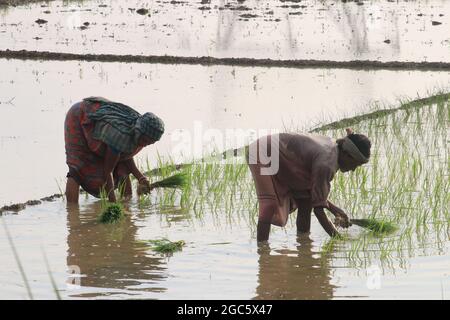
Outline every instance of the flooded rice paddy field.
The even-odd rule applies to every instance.
[[[449,61],[450,37],[448,31],[450,23],[450,2],[443,0],[409,1],[321,1],[317,0],[289,1],[248,0],[244,1],[207,0],[203,1],[149,1],[135,0],[123,2],[94,0],[90,1],[53,1],[46,3],[33,3],[15,7],[0,7],[0,49],[49,51],[77,53],[189,56],[238,57],[282,59],[310,59],[343,61],[352,60],[405,61]]]
[[[373,154],[369,164],[350,174],[336,174],[330,198],[356,218],[373,217],[399,226],[393,234],[375,235],[355,226],[343,232],[344,240],[330,239],[313,217],[311,234],[296,236],[294,212],[286,228],[272,228],[269,245],[256,245],[257,200],[249,171],[240,157],[224,162],[195,163],[181,169],[191,181],[182,191],[164,190],[125,203],[127,218],[114,225],[99,224],[100,201],[82,194],[79,206],[67,206],[62,198],[31,205],[19,212],[1,211],[0,252],[2,269],[0,298],[69,299],[105,298],[196,299],[335,299],[367,298],[450,299],[449,163],[450,121],[449,95],[438,95],[428,100],[410,104],[404,102],[449,91],[450,75],[448,71],[313,69],[125,63],[0,59],[0,180],[0,207],[60,192],[64,186],[66,169],[63,136],[63,119],[68,108],[83,97],[96,95],[127,103],[141,112],[150,110],[165,120],[167,132],[159,143],[138,154],[138,162],[145,171],[161,166],[164,177],[174,172],[173,162],[189,162],[211,152],[213,146],[221,151],[246,144],[226,130],[307,131],[333,121],[374,110],[400,108],[397,112],[350,121],[353,128],[367,134],[373,142]],[[96,54],[197,56],[327,60],[428,61],[449,62],[448,1],[207,1],[67,1],[35,2],[14,7],[0,7],[0,50],[29,50]],[[168,255],[155,252],[147,241],[160,238],[187,242],[181,251]],[[318,132],[338,139],[349,122],[339,122]],[[189,142],[178,140],[186,132],[204,147],[197,148]],[[26,281],[17,266],[20,260]]]
[[[273,228],[269,245],[257,246],[255,239],[255,226],[257,210],[254,190],[249,172],[239,156],[227,164],[221,162],[199,163],[180,169],[191,178],[189,185],[182,191],[160,191],[125,204],[128,215],[123,221],[112,225],[103,225],[97,221],[100,208],[99,202],[83,196],[80,206],[68,207],[60,200],[28,208],[17,215],[3,214],[2,219],[9,229],[35,298],[55,298],[55,293],[48,279],[48,271],[43,259],[44,250],[50,262],[49,267],[62,298],[91,298],[226,299],[230,297],[241,299],[286,299],[405,298],[448,299],[450,257],[449,198],[449,95],[424,106],[416,106],[384,116],[359,122],[354,128],[366,131],[374,141],[375,151],[369,164],[344,178],[340,173],[333,183],[331,198],[348,210],[353,217],[369,217],[373,215],[384,221],[394,221],[400,229],[390,235],[374,235],[355,226],[344,232],[345,240],[331,240],[314,218],[311,235],[295,235],[295,212],[286,228]],[[5,289],[1,294],[6,298],[28,298],[5,234],[1,233],[3,268],[0,279]],[[164,237],[186,241],[186,247],[170,256],[154,252],[145,241]],[[175,170],[171,163],[165,163],[162,175],[167,176]],[[337,137],[342,129],[322,132]]]
[[[9,183],[0,185],[0,206],[39,198],[59,192],[58,184],[63,188],[66,171],[63,131],[63,123],[65,114],[72,104],[87,96],[102,96],[129,104],[141,112],[150,110],[164,119],[167,128],[166,133],[158,144],[144,149],[138,156],[139,161],[156,164],[155,153],[159,152],[163,156],[171,156],[176,162],[184,162],[208,152],[208,145],[214,142],[210,129],[218,129],[223,138],[216,142],[220,149],[243,146],[244,142],[237,139],[239,130],[260,129],[259,134],[265,134],[263,130],[310,129],[319,123],[332,121],[367,110],[369,104],[388,108],[397,104],[399,99],[418,96],[425,97],[431,92],[450,86],[450,72],[398,71],[358,71],[339,69],[302,69],[247,67],[140,64],[77,62],[42,62],[0,59],[0,143],[2,180]],[[192,142],[180,150],[179,145],[183,134],[189,133]]]

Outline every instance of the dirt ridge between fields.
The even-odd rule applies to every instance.
[[[0,58],[27,60],[79,61],[83,61],[139,63],[176,64],[203,65],[221,65],[251,67],[271,67],[294,68],[330,68],[364,70],[412,70],[435,71],[450,71],[450,62],[414,62],[392,61],[386,62],[370,60],[335,61],[329,60],[279,60],[271,59],[239,58],[218,58],[206,56],[198,57],[179,56],[135,55],[93,54],[87,54],[67,53],[43,51],[11,50],[0,50]]]

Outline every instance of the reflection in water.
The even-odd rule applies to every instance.
[[[150,257],[145,247],[137,242],[136,235],[138,229],[128,215],[122,222],[110,225],[101,224],[96,221],[100,207],[100,202],[95,202],[81,209],[76,205],[68,207],[68,235],[67,240],[68,244],[67,261],[68,269],[73,270],[79,268],[81,276],[81,287],[102,288],[108,288],[117,293],[117,289],[126,290],[128,295],[134,293],[131,291],[161,292],[166,290],[156,285],[165,278],[162,258]],[[83,296],[98,296],[100,290],[98,290]],[[75,296],[80,292],[74,291]]]
[[[242,17],[243,13],[248,11],[237,10],[237,8],[230,7],[234,10],[219,10],[218,15],[216,37],[215,43],[217,52],[224,53],[232,48],[232,43],[238,41],[236,40],[242,41],[247,38],[251,42],[250,32],[241,36],[238,32],[242,32],[245,24],[239,23],[246,20],[250,20]],[[297,40],[293,34],[292,25],[289,13],[292,9],[288,7],[283,9],[283,16],[287,23],[287,40],[286,38],[288,50],[292,53],[290,58],[295,59],[295,53],[297,50]],[[256,1],[249,12],[254,12],[256,17],[263,17],[267,14],[267,11],[272,11],[271,18],[273,14],[273,8],[269,6],[267,2]],[[220,9],[231,5],[226,0],[220,0]],[[256,23],[255,29],[259,29],[259,24],[262,23],[260,19],[254,20]],[[239,1],[235,6],[246,8]],[[266,20],[273,20],[271,19],[263,19]],[[266,13],[263,14],[264,10]]]
[[[238,11],[232,10],[231,12],[227,11],[220,10],[218,16],[217,24],[216,41],[216,47],[219,52],[228,50],[231,44],[232,38],[236,24],[235,22],[238,18]],[[222,0],[220,2],[220,7],[224,7],[226,1]],[[224,29],[223,34],[221,28],[223,27]]]
[[[383,20],[378,17],[380,8],[376,6],[355,6],[352,3],[342,2],[339,6],[334,8],[328,7],[327,13],[329,17],[337,26],[344,37],[349,40],[349,44],[357,57],[372,52],[376,52],[381,49],[370,48],[369,40],[369,35],[376,36],[383,33],[389,45],[383,46],[382,52],[386,50],[391,52],[393,57],[398,57],[400,53],[400,38],[399,15],[395,10],[389,10],[385,12]],[[338,8],[341,8],[343,15],[343,21],[341,21],[341,15]]]
[[[297,240],[298,242],[297,251],[287,250],[276,250],[276,254],[272,254],[268,245],[259,246],[259,266],[258,285],[256,289],[256,295],[254,299],[332,299],[335,286],[330,283],[331,278],[329,262],[328,258],[316,257],[313,251],[313,242],[308,235],[300,235]]]
[[[369,51],[369,47],[367,33],[367,20],[365,12],[365,8],[361,8],[364,6],[356,6],[357,13],[353,12],[354,6],[349,6],[345,3],[342,3],[343,11],[347,25],[344,24],[340,27],[343,28],[343,32],[347,37],[351,39],[351,43],[356,54],[360,55],[368,51]],[[348,25],[348,29],[344,28]]]
[[[48,4],[48,14],[43,15],[43,9],[40,4],[33,4],[0,10],[0,40],[4,49],[109,54],[192,56],[242,57],[278,59],[352,60],[357,59],[382,60],[423,61],[426,57],[430,61],[448,61],[448,16],[449,0],[405,1],[363,1],[329,1],[324,0],[266,1],[259,0],[171,1],[152,1],[150,16],[141,16],[128,8],[139,8],[146,3],[140,0],[116,1],[104,8],[101,0],[91,0],[79,5],[68,5],[66,1],[54,1]],[[34,22],[37,17],[48,19],[48,24],[40,25]],[[443,26],[432,26],[430,18],[439,20]],[[85,30],[78,28],[83,22],[91,22]],[[396,50],[401,46],[403,51],[396,55]]]

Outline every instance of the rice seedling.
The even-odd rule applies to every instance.
[[[189,181],[188,177],[184,174],[182,173],[178,173],[166,178],[156,182],[152,183],[152,187],[155,188],[182,188],[187,185]]]
[[[123,180],[119,182],[117,188],[118,197],[118,201],[121,201],[125,199],[125,197],[126,189],[125,191],[126,186],[126,182],[127,181]]]
[[[368,229],[374,233],[377,234],[389,234],[395,232],[398,228],[396,225],[391,222],[387,221],[379,221],[375,219],[371,218],[372,219],[350,219],[350,222],[355,225]]]
[[[57,185],[59,193],[64,200],[65,198],[65,192],[62,186],[64,184],[59,182],[58,179],[55,178],[55,181]]]
[[[139,191],[138,193],[138,207],[141,209],[149,207],[152,203],[150,195],[139,194]]]
[[[166,238],[161,238],[163,239],[151,240],[147,240],[146,242],[152,245],[151,249],[157,252],[162,253],[171,253],[182,250],[182,248],[185,244],[186,243],[182,240],[178,241],[170,241],[170,240]]]
[[[102,212],[99,218],[100,223],[108,224],[115,223],[121,220],[125,216],[123,207],[121,204],[117,203],[108,203],[102,210]]]
[[[344,234],[340,234],[328,239],[323,245],[322,243],[321,252],[324,253],[330,253],[334,251],[338,244],[344,242],[342,241],[348,240],[350,239],[348,235]]]
[[[355,227],[351,237],[325,244],[322,250],[346,257],[349,264],[356,266],[368,265],[375,258],[389,267],[394,259],[406,265],[405,259],[430,243],[448,241],[450,213],[447,208],[450,198],[448,172],[449,155],[448,140],[450,115],[448,101],[450,95],[441,93],[433,97],[411,101],[403,101],[400,107],[382,110],[380,105],[371,113],[320,127],[312,131],[332,137],[342,137],[342,128],[351,125],[356,132],[363,132],[372,140],[373,150],[370,162],[353,173],[335,175],[332,185],[331,200],[350,213],[354,212],[369,213],[352,222],[356,225],[360,224],[371,232],[358,232]],[[180,190],[160,188],[152,198],[153,209],[158,212],[167,212],[172,208],[182,207],[194,221],[201,221],[207,214],[218,228],[241,223],[246,223],[251,231],[255,229],[257,213],[257,201],[253,182],[247,166],[239,157],[225,161],[218,159],[209,161],[195,160],[184,166],[174,165],[172,160],[159,160],[158,170],[153,173],[165,179],[176,172],[186,176],[189,182]]]
[[[439,221],[448,221],[449,185],[448,180],[449,147],[448,149],[449,117],[448,93],[416,101],[408,102],[391,112],[384,114],[378,114],[379,118],[373,116],[350,120],[355,131],[367,134],[372,141],[374,152],[368,165],[361,168],[345,177],[336,176],[333,182],[331,198],[350,212],[371,212],[370,216],[365,217],[364,225],[376,231],[366,235],[362,234],[360,240],[348,244],[346,249],[336,248],[345,252],[350,263],[367,263],[366,259],[375,258],[387,261],[392,260],[392,255],[396,254],[399,261],[406,253],[409,257],[421,248],[430,247],[430,242],[437,251],[443,240],[448,241],[448,236],[439,225]],[[339,137],[341,130],[336,129],[345,123],[336,123],[331,127],[325,127],[321,134]],[[397,239],[390,236],[395,229],[399,230]],[[366,256],[366,252],[373,252],[373,256]],[[379,223],[372,221],[376,216]],[[369,235],[376,235],[375,239]]]
[[[181,174],[185,175],[189,182],[177,193],[163,188],[158,191],[155,203],[158,211],[164,208],[176,207],[179,206],[185,210],[189,210],[193,212],[191,216],[201,221],[206,213],[210,213],[213,218],[213,223],[217,224],[222,217],[227,217],[227,225],[232,224],[236,217],[240,221],[241,215],[252,229],[251,221],[254,220],[256,198],[247,165],[239,160],[230,164],[223,161],[214,159],[215,162],[206,162],[202,160],[192,161],[188,166],[182,166],[179,170]],[[162,162],[161,166],[166,166]]]

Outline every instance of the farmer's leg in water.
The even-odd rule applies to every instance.
[[[297,233],[306,233],[310,232],[312,207],[310,199],[295,199],[298,208],[296,224],[297,226]]]
[[[66,185],[66,194],[67,202],[74,203],[78,203],[79,195],[79,185],[73,178],[69,177],[68,177]]]
[[[257,242],[263,241],[267,241],[269,239],[269,235],[271,226],[271,221],[273,216],[278,208],[275,200],[271,199],[259,199],[259,216],[257,228]]]
[[[124,196],[127,197],[131,197],[132,195],[132,188],[130,176],[129,175],[125,178],[124,182],[125,182]]]
[[[315,207],[314,209],[314,213],[319,221],[319,222],[324,229],[331,237],[337,236],[340,234],[339,233],[334,225],[328,218],[326,215],[323,207]]]

